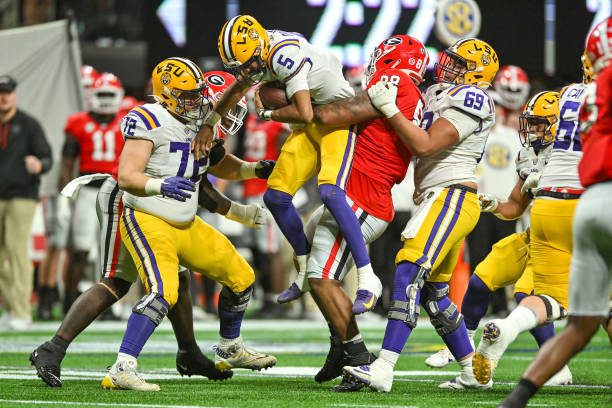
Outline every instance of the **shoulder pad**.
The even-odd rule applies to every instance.
[[[121,125],[121,129],[125,139],[129,138],[152,139],[151,131],[160,127],[160,123],[158,119],[152,111],[144,106],[138,106],[129,111],[129,112],[123,119]]]
[[[495,113],[495,107],[492,99],[485,90],[473,85],[458,85],[446,90],[444,96],[447,100],[447,106],[463,111],[472,115],[483,119],[492,115]]]
[[[310,58],[305,57],[298,38],[287,38],[279,42],[272,47],[269,53],[268,62],[268,66],[273,76],[279,80],[285,82],[289,80],[299,72],[306,65],[307,70],[313,66]]]

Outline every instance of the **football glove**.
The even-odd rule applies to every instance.
[[[537,168],[538,164],[538,157],[532,147],[523,147],[519,152],[516,161],[516,170],[518,175],[521,180],[525,180],[533,170]]]
[[[262,228],[270,219],[270,214],[266,208],[256,203],[245,205],[238,203],[232,201],[229,209],[225,217],[232,220],[253,228],[258,229]]]
[[[524,181],[523,185],[521,188],[521,192],[522,194],[526,194],[532,189],[536,187],[537,187],[539,180],[541,177],[542,173],[538,171],[532,171],[534,172],[530,173]]]
[[[224,147],[224,139],[215,139],[211,148],[209,152],[209,165],[214,166],[220,162],[226,155],[226,151]]]
[[[478,200],[479,198],[481,208],[481,212],[494,212],[497,207],[498,207],[499,201],[497,198],[492,195],[484,193],[479,193],[478,196]]]
[[[172,198],[179,201],[183,202],[192,197],[189,191],[194,192],[195,190],[195,183],[188,179],[183,177],[178,176],[174,176],[162,180],[161,189],[161,194],[166,197]]]
[[[275,166],[276,162],[275,160],[260,160],[257,164],[255,168],[255,174],[257,178],[264,179],[268,179],[272,172]]]
[[[386,81],[379,81],[367,90],[368,95],[373,106],[385,115],[385,117],[389,118],[400,112],[396,104],[397,90],[398,92],[397,85]]]

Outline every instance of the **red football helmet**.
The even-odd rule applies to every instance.
[[[105,72],[100,75],[94,82],[88,93],[90,111],[99,114],[115,114],[120,110],[122,101],[124,96],[124,89],[119,79],[113,74]]]
[[[207,86],[204,97],[208,99],[214,107],[225,90],[236,80],[234,76],[224,71],[209,71],[204,74],[204,80]],[[244,96],[223,118],[219,124],[220,130],[226,135],[234,135],[240,129],[243,124],[243,120],[248,111],[246,98]]]
[[[530,91],[530,83],[526,72],[520,67],[512,65],[506,65],[500,69],[494,82],[494,98],[496,102],[509,109],[514,110],[519,110],[524,106]]]
[[[369,82],[376,71],[385,68],[395,68],[403,71],[410,76],[417,85],[423,81],[423,76],[428,65],[429,57],[424,45],[416,38],[406,35],[395,35],[382,42],[374,51],[371,55],[369,64],[366,70],[366,83],[370,83]]]
[[[608,17],[608,18],[597,24],[587,37],[585,48],[585,53],[593,68],[594,73],[596,74],[603,70],[608,65],[610,60],[612,57],[612,17]]]
[[[96,79],[100,77],[100,73],[91,66],[89,65],[83,65],[81,68],[81,83],[84,89],[87,90],[92,87]]]

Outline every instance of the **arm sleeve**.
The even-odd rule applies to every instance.
[[[70,133],[66,133],[64,142],[62,150],[62,157],[75,158],[79,156],[80,150],[80,146],[76,138]]]
[[[32,118],[31,123],[31,128],[33,144],[33,154],[40,160],[42,165],[42,169],[41,174],[43,174],[50,170],[52,166],[53,162],[52,157],[51,148],[46,138],[43,130],[38,121]]]
[[[440,116],[448,120],[458,131],[460,140],[462,140],[469,135],[473,133],[477,129],[481,126],[481,120],[477,117],[456,108],[450,108],[442,112]]]

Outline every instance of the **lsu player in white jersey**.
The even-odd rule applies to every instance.
[[[313,123],[313,105],[319,105],[354,96],[354,91],[343,76],[341,63],[331,52],[314,46],[299,34],[275,30],[265,30],[254,17],[239,14],[226,22],[219,36],[219,52],[225,66],[237,74],[238,81],[224,95],[220,102],[207,117],[194,143],[196,158],[212,138],[212,130],[221,117],[254,83],[276,81],[281,82],[291,103],[287,106],[272,110],[260,109],[258,114],[261,119],[293,123],[293,131],[282,147],[275,169],[268,180],[268,189],[264,195],[264,201],[285,236],[295,251],[299,273],[294,283],[278,297],[279,304],[301,297],[304,288],[307,259],[310,249],[300,217],[291,200],[299,188],[317,174],[320,198],[336,220],[355,261],[359,279],[357,294],[353,309],[354,313],[363,313],[373,308],[382,291],[382,284],[373,272],[359,223],[346,200],[345,189],[353,159],[356,134],[354,126],[331,127]]]
[[[460,387],[479,387],[471,372],[471,359],[473,352],[461,314],[448,297],[448,284],[457,261],[462,243],[477,223],[480,213],[476,184],[476,165],[482,154],[489,132],[495,121],[494,103],[485,89],[489,87],[499,67],[498,57],[490,45],[478,39],[471,38],[459,41],[444,51],[436,68],[438,83],[426,90],[423,119],[419,128],[397,113],[388,120],[398,134],[405,134],[407,147],[418,156],[415,167],[415,194],[416,212],[402,233],[403,247],[397,254],[392,298],[385,335],[378,359],[368,366],[344,367],[344,373],[378,391],[390,392],[393,381],[393,370],[411,332],[416,326],[420,305],[423,305],[437,331],[462,367],[461,376],[456,380]],[[395,103],[397,87],[389,82],[379,83],[368,91],[374,105],[383,112]],[[445,146],[443,151],[435,153],[438,146]]]
[[[120,227],[122,241],[136,265],[147,294],[135,306],[129,320],[116,362],[111,367],[107,377],[112,388],[123,388],[144,391],[158,391],[160,386],[145,382],[138,374],[136,359],[147,340],[178,300],[179,264],[202,273],[223,285],[219,302],[220,340],[216,353],[216,368],[223,370],[239,367],[258,369],[270,367],[276,363],[276,358],[245,348],[240,333],[240,327],[250,296],[254,279],[253,270],[239,254],[227,238],[196,216],[198,201],[197,191],[201,176],[210,166],[210,156],[197,160],[189,150],[200,121],[211,107],[204,99],[205,81],[200,68],[191,61],[181,58],[169,58],[158,64],[152,72],[153,92],[156,102],[135,108],[123,118],[122,129],[126,142],[119,161],[118,182],[123,194],[124,207]],[[238,165],[235,173],[249,172],[244,163]]]
[[[537,145],[543,140],[554,141],[547,161],[541,172],[538,168],[523,181],[519,181],[507,201],[500,202],[494,197],[483,196],[483,211],[489,211],[506,220],[520,217],[535,196],[530,214],[531,219],[529,248],[533,273],[534,293],[522,299],[518,306],[504,319],[495,319],[485,324],[482,336],[474,357],[474,373],[480,384],[490,382],[498,363],[506,349],[520,333],[563,318],[567,316],[569,271],[573,242],[572,236],[574,211],[581,195],[584,190],[579,180],[577,167],[582,154],[578,128],[580,107],[584,101],[586,84],[577,82],[564,88],[559,97],[556,92],[540,92],[531,98],[521,116],[521,136],[526,144]],[[572,380],[566,365],[559,373]]]

